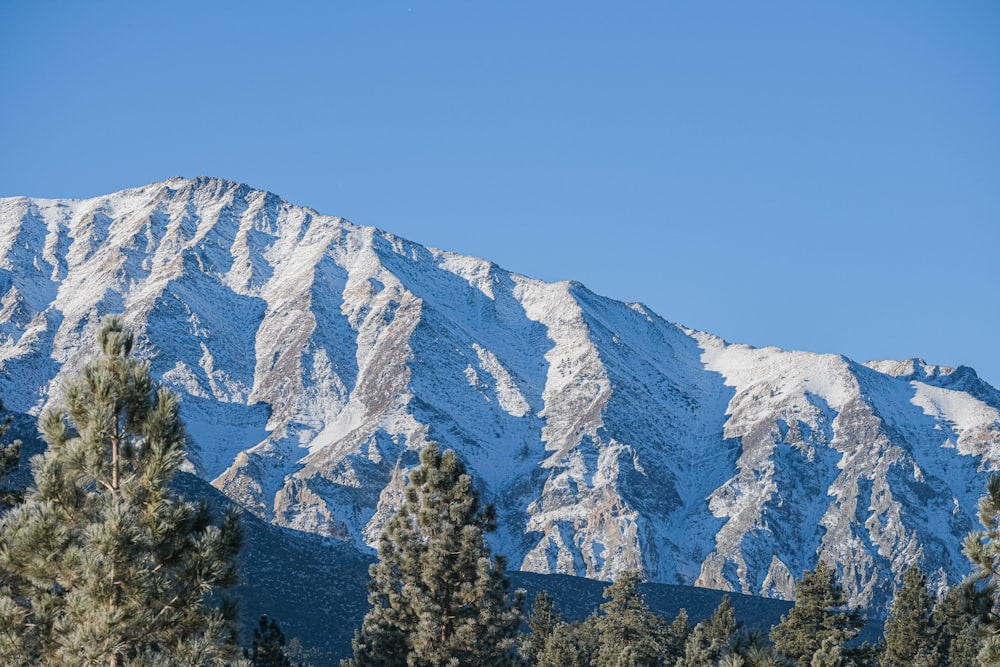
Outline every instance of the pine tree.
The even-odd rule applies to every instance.
[[[846,664],[850,667],[880,667],[881,650],[879,646],[866,641],[858,645],[846,645],[842,647],[842,651]],[[912,667],[929,667],[929,665],[923,664],[916,664]]]
[[[603,595],[608,601],[601,605],[602,616],[598,618],[598,630],[600,645],[595,667],[614,667],[620,665],[624,667],[654,666],[660,664],[665,658],[664,652],[668,631],[666,621],[659,615],[650,611],[638,587],[640,575],[635,571],[626,571],[619,574],[615,582],[606,588]]]
[[[314,647],[305,647],[297,636],[288,640],[286,654],[292,660],[297,667],[311,667],[310,659],[316,659],[321,655],[321,651]]]
[[[735,655],[741,658],[745,667],[784,667],[788,662],[778,655],[773,646],[769,643],[765,634],[756,630],[746,631],[738,628],[730,640],[728,645],[723,651],[723,658]]]
[[[724,595],[718,606],[708,621],[708,636],[713,643],[719,646],[726,646],[735,636],[743,625],[736,618],[730,595]]]
[[[9,443],[0,441],[0,483],[19,465],[21,443],[18,439]],[[22,494],[9,489],[0,487],[0,511],[8,509],[19,502]],[[0,425],[0,439],[4,438],[10,426],[12,419],[8,416]],[[0,413],[4,409],[2,400],[0,400]]]
[[[252,647],[250,651],[244,651],[244,657],[249,660],[250,667],[292,667],[292,662],[287,656],[285,650],[286,639],[277,620],[273,619],[269,620],[266,615],[262,615],[253,631]]]
[[[938,667],[979,667],[978,656],[981,647],[981,641],[978,631],[978,621],[967,611],[966,595],[962,587],[957,586],[949,589],[943,597],[937,601],[934,610],[934,619],[939,630],[937,651]]]
[[[695,625],[688,637],[684,646],[684,654],[682,659],[677,662],[678,667],[712,667],[721,655],[721,647],[714,645],[709,635],[709,630],[706,622],[702,621]]]
[[[736,620],[730,597],[725,594],[711,617],[698,623],[690,634],[684,648],[684,658],[677,663],[682,667],[703,667],[714,664],[733,650],[727,650],[742,625]]]
[[[965,553],[971,562],[973,571],[969,580],[963,588],[967,597],[966,604],[977,618],[983,637],[979,660],[982,665],[989,667],[1000,665],[1000,612],[997,607],[1000,593],[1000,475],[992,475],[987,482],[987,494],[979,500],[979,518],[985,530],[970,532],[964,543]]]
[[[691,628],[688,615],[686,609],[682,608],[667,629],[666,638],[664,643],[663,652],[665,659],[665,665],[671,667],[677,664],[684,657],[684,647],[691,632]]]
[[[175,395],[154,386],[147,364],[131,358],[133,338],[118,318],[106,318],[98,335],[102,356],[89,364],[65,386],[65,406],[45,414],[40,423],[49,450],[32,460],[34,483],[23,503],[9,512],[0,524],[0,569],[8,574],[0,599],[0,660],[5,664],[80,665],[218,665],[232,659],[236,650],[235,606],[216,594],[236,583],[236,556],[242,540],[238,517],[231,513],[217,525],[206,505],[184,501],[167,487],[184,458],[184,432]]]
[[[747,667],[787,667],[790,663],[783,657],[771,645],[751,647],[744,655],[746,661]]]
[[[813,655],[810,662],[810,667],[846,667],[846,660],[843,654],[843,650],[842,645],[833,637],[829,636],[822,640],[821,646]]]
[[[563,623],[557,624],[537,655],[534,663],[535,667],[591,667],[595,662],[600,646],[597,625],[598,616],[591,616],[585,622]]]
[[[917,664],[931,666],[937,664],[938,636],[938,627],[933,615],[934,597],[929,590],[926,576],[918,566],[912,566],[904,573],[903,584],[896,592],[889,618],[885,623],[884,640],[884,648],[880,663],[882,667],[913,667]]]
[[[440,453],[436,444],[431,443],[421,452],[421,465],[412,472],[399,512],[388,522],[380,539],[378,561],[370,567],[371,578],[369,600],[372,606],[354,640],[354,664],[359,667],[407,665],[411,667],[454,665],[508,666],[516,661],[516,638],[522,618],[521,608],[523,596],[519,591],[512,603],[509,599],[504,557],[491,558],[484,534],[495,528],[495,513],[491,505],[481,509],[479,497],[463,464],[451,450]]]
[[[716,664],[720,667],[748,667],[745,658],[741,655],[737,653],[727,653],[720,658]]]
[[[529,631],[524,637],[521,644],[521,654],[529,664],[534,664],[538,656],[552,632],[561,621],[561,616],[555,609],[553,601],[547,592],[543,590],[536,596],[527,620]]]
[[[864,623],[857,611],[846,609],[847,598],[836,578],[836,570],[821,560],[813,572],[807,571],[795,586],[795,604],[787,616],[782,616],[781,622],[772,629],[770,637],[779,653],[795,661],[801,667],[808,667],[814,654],[823,646],[823,641],[829,639],[839,646],[857,634]]]

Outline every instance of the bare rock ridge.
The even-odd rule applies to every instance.
[[[61,394],[62,379],[85,361],[101,315],[123,311],[156,378],[179,393],[192,442],[191,470],[262,519],[282,526],[371,546],[394,507],[420,447],[430,439],[456,450],[498,508],[501,525],[494,544],[515,569],[607,579],[624,568],[642,568],[650,579],[788,599],[796,577],[822,557],[836,562],[853,603],[883,610],[906,566],[919,563],[939,585],[953,583],[969,570],[959,543],[976,522],[976,505],[989,472],[1000,468],[1000,393],[965,367],[950,369],[915,360],[857,363],[844,357],[738,345],[670,323],[646,307],[600,297],[576,282],[547,283],[505,271],[490,262],[424,247],[385,232],[290,204],[273,194],[222,179],[175,179],[88,200],[0,199],[0,395],[9,409],[36,415]]]

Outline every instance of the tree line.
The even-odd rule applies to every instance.
[[[185,436],[176,396],[152,382],[148,363],[132,357],[133,336],[117,316],[104,320],[97,338],[101,354],[66,383],[63,403],[42,415],[38,424],[48,450],[30,460],[34,482],[24,494],[0,491],[0,665],[175,667],[215,666],[292,667],[278,622],[263,616],[253,631],[252,646],[241,649],[236,600],[227,592],[238,580],[237,557],[244,541],[239,517],[233,510],[217,517],[204,502],[182,498],[169,487],[184,459]],[[797,582],[795,606],[766,634],[742,627],[727,596],[711,617],[693,625],[683,610],[671,621],[649,610],[641,593],[639,572],[623,572],[604,590],[605,603],[584,621],[567,622],[544,591],[526,611],[523,591],[510,591],[504,557],[491,554],[485,536],[497,527],[494,507],[482,503],[473,480],[455,453],[430,444],[421,451],[421,465],[411,472],[402,503],[380,536],[377,561],[370,567],[369,609],[352,643],[353,654],[341,667],[409,667],[506,666],[687,667],[841,666],[918,667],[1000,665],[1000,616],[997,603],[1000,572],[1000,476],[991,477],[979,511],[984,530],[970,534],[964,544],[974,574],[939,598],[930,591],[926,575],[914,566],[903,575],[881,640],[875,645],[852,642],[865,620],[848,606],[834,567],[822,561]],[[0,478],[18,464],[19,442],[0,445]]]
[[[341,667],[436,667],[469,665],[561,667],[967,667],[999,664],[997,649],[996,581],[1000,556],[1000,477],[993,477],[981,505],[981,519],[988,530],[968,536],[966,550],[975,565],[975,575],[939,598],[931,592],[926,575],[916,566],[907,570],[897,591],[883,636],[877,644],[852,642],[866,622],[858,611],[850,608],[833,566],[822,560],[796,583],[794,607],[767,634],[742,627],[727,595],[711,617],[693,625],[683,609],[671,622],[649,609],[640,590],[639,572],[623,572],[604,590],[605,603],[584,621],[564,621],[547,592],[540,593],[526,614],[522,590],[509,594],[503,557],[492,558],[484,535],[495,526],[492,506],[482,507],[470,476],[453,451],[440,452],[433,442],[422,451],[420,467],[413,472],[400,511],[388,522],[379,542],[379,560],[370,568],[370,609],[353,641],[354,656]]]

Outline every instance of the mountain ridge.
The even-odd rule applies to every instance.
[[[122,311],[157,379],[179,393],[192,442],[191,470],[265,521],[370,547],[397,503],[418,449],[430,439],[457,450],[500,515],[494,544],[516,569],[607,579],[623,569],[641,568],[651,580],[790,599],[795,578],[822,557],[835,562],[853,603],[883,611],[906,566],[920,563],[938,586],[953,583],[969,569],[960,550],[961,537],[972,528],[987,473],[1000,465],[1000,394],[969,369],[932,366],[920,360],[856,362],[845,357],[740,345],[668,322],[649,308],[601,297],[574,280],[550,284],[507,271],[492,262],[435,249],[283,201],[277,195],[225,180],[175,178],[102,197],[80,200],[0,199],[0,394],[10,409],[36,414],[59,395],[61,380],[85,360],[101,315]]]

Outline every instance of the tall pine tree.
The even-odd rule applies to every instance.
[[[664,664],[670,667],[677,664],[683,658],[685,645],[691,632],[691,628],[688,615],[686,609],[682,608],[669,626],[664,644]]]
[[[602,616],[598,617],[597,625],[600,644],[595,667],[652,667],[662,664],[667,658],[668,625],[663,617],[649,610],[644,598],[639,589],[639,574],[635,571],[626,571],[619,574],[615,582],[606,588],[603,595],[608,601],[601,605]]]
[[[918,566],[912,566],[905,571],[902,586],[897,589],[889,617],[885,623],[884,646],[880,661],[881,667],[934,667],[938,662],[938,625],[933,615],[934,597],[929,590],[926,576]]]
[[[7,575],[0,596],[0,660],[3,664],[82,665],[222,665],[234,657],[237,639],[233,605],[214,594],[236,582],[235,559],[243,538],[237,516],[232,513],[216,524],[207,506],[180,499],[168,486],[184,458],[185,437],[175,395],[154,385],[147,364],[131,357],[133,338],[117,317],[104,320],[98,337],[102,354],[66,384],[65,406],[45,414],[40,423],[49,450],[32,460],[34,483],[23,503],[9,512],[0,525],[0,569]]]
[[[812,572],[807,571],[795,586],[795,604],[787,616],[782,616],[781,622],[772,629],[770,637],[778,651],[783,655],[795,661],[801,667],[807,667],[811,664],[813,656],[823,647],[826,640],[830,640],[824,650],[824,657],[832,651],[830,645],[841,645],[857,634],[864,622],[857,611],[848,609],[846,596],[836,577],[836,569],[821,560]]]
[[[684,647],[684,657],[677,663],[681,667],[710,667],[715,664],[730,651],[730,643],[737,638],[741,625],[736,619],[731,598],[725,594],[711,617],[698,623],[688,637]]]
[[[0,423],[0,485],[5,479],[19,464],[21,442],[16,440],[11,442],[3,441],[12,421],[10,416]],[[0,486],[0,511],[7,509],[19,502],[21,494],[17,491]],[[3,412],[3,403],[0,399],[0,412]]]
[[[543,647],[557,625],[561,624],[561,615],[555,608],[552,598],[543,590],[536,596],[527,619],[529,632],[522,637],[520,651],[522,655],[529,664],[534,664]]]
[[[292,662],[288,657],[285,649],[286,641],[277,619],[268,619],[267,615],[262,615],[253,631],[252,646],[250,650],[244,649],[244,656],[249,662],[249,667],[292,667]]]
[[[536,667],[592,667],[598,655],[600,644],[597,625],[598,619],[597,615],[592,615],[582,622],[561,622],[554,627],[541,650],[536,656],[534,662],[527,663]]]
[[[987,482],[987,494],[980,499],[979,518],[984,530],[970,532],[964,543],[965,553],[971,562],[973,570],[969,581],[963,586],[970,610],[976,615],[983,637],[979,661],[985,667],[994,667],[1000,665],[1000,610],[997,605],[1000,598],[1000,475],[992,475]]]
[[[978,620],[969,614],[965,591],[961,585],[949,589],[944,596],[937,601],[934,610],[934,617],[938,630],[938,644],[936,652],[939,658],[939,667],[979,667],[978,656],[981,646],[981,640],[978,630]]]
[[[348,663],[359,667],[380,666],[436,667],[450,665],[505,666],[515,664],[517,635],[522,618],[522,593],[510,602],[503,556],[492,558],[484,534],[495,529],[495,513],[492,506],[482,507],[470,475],[453,451],[440,452],[433,442],[421,452],[421,465],[411,473],[403,504],[386,525],[380,539],[378,561],[370,567],[371,578],[369,600],[372,606],[354,640],[354,660]]]

